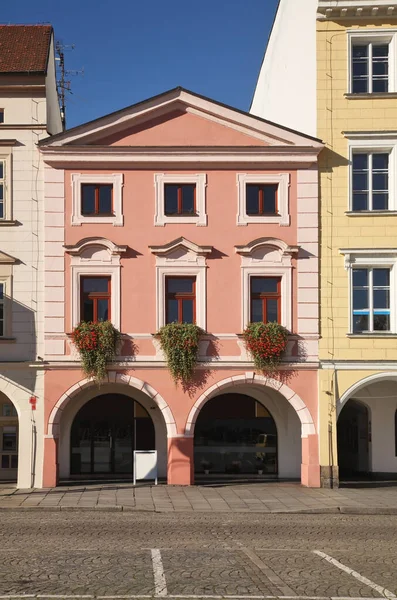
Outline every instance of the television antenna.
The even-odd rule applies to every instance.
[[[71,76],[84,75],[84,68],[77,70],[70,70],[65,68],[65,50],[69,49],[73,50],[76,45],[64,45],[58,40],[55,45],[56,56],[55,59],[57,63],[57,90],[61,114],[62,126],[64,130],[66,127],[66,100],[67,94],[74,94],[71,90],[71,81],[66,77]]]

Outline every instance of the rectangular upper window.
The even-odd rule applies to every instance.
[[[80,281],[80,302],[81,308],[80,321],[94,322],[110,320],[111,312],[111,277],[107,276],[81,276]]]
[[[84,224],[111,224],[114,226],[123,226],[122,192],[123,188],[123,173],[118,173],[106,174],[96,173],[88,174],[74,173],[71,175],[72,189],[72,215],[71,222],[73,226],[80,226]]]
[[[368,93],[385,93],[389,91],[389,43],[377,41],[375,37],[374,41],[363,43],[359,41],[353,41],[351,51],[352,62],[351,69],[351,90],[353,94]]]
[[[0,109],[0,124],[4,123],[4,109]]]
[[[5,205],[6,197],[5,199],[6,187],[5,188],[6,180],[5,182],[6,175],[6,166],[5,161],[0,159],[0,219],[4,219],[5,217]]]
[[[81,184],[81,210],[83,216],[102,216],[100,215],[108,216],[113,215],[113,184]]]
[[[5,336],[5,332],[6,308],[5,304],[6,300],[5,295],[5,284],[2,282],[0,282],[0,337],[4,337]]]
[[[166,323],[178,322],[183,323],[195,323],[196,319],[196,277],[165,277],[165,303]]]
[[[353,211],[386,211],[390,209],[389,202],[389,153],[380,151],[378,152],[363,152],[358,150],[353,152],[352,157],[352,198],[351,207]]]
[[[262,184],[250,183],[246,185],[246,214],[249,216],[273,215],[277,215],[278,184]]]
[[[250,303],[251,309],[250,318],[251,322],[280,322],[281,316],[281,277],[258,277],[254,276],[250,278]]]
[[[178,174],[154,173],[155,193],[155,211],[154,220],[155,226],[165,226],[168,224],[193,224],[197,226],[207,226],[206,201],[206,189],[207,177],[205,173],[191,174]]]
[[[391,317],[390,302],[391,268],[384,268],[369,267],[367,268],[352,268],[352,332],[358,334],[362,333],[381,332],[391,332],[391,326],[390,315]]]
[[[196,215],[196,184],[176,184],[166,183],[164,186],[164,212],[166,216],[170,216],[185,215],[192,216]]]

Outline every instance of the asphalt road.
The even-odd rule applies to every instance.
[[[26,512],[15,510],[0,513],[0,596],[52,595],[63,596],[148,596],[185,598],[189,596],[280,597],[351,597],[355,598],[392,597],[397,594],[397,516],[384,516],[235,514],[143,513],[126,513],[98,511],[80,511],[65,513],[39,511]]]

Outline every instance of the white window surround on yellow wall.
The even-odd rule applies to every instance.
[[[243,332],[250,322],[250,279],[254,276],[281,277],[281,324],[291,332],[292,330],[292,305],[293,301],[292,284],[292,256],[298,252],[298,247],[294,246],[289,246],[284,242],[280,240],[272,238],[260,238],[244,246],[235,246],[235,252],[241,255],[242,297],[242,315],[241,319]]]
[[[4,314],[3,321],[4,324],[3,329],[3,334],[0,338],[0,340],[12,340],[12,286],[13,266],[16,262],[16,259],[0,251],[0,283],[3,287],[3,297],[2,302]]]
[[[197,226],[207,226],[206,201],[206,193],[207,177],[205,173],[195,174],[182,174],[184,175],[173,174],[155,173],[154,177],[155,195],[155,215],[154,222],[155,226],[164,226],[167,224],[194,224]],[[164,188],[165,184],[196,184],[196,210],[197,214],[193,216],[182,215],[178,216],[169,216],[165,214],[165,199]]]
[[[282,226],[290,226],[289,203],[289,197],[290,177],[290,173],[268,174],[257,174],[237,173],[238,200],[237,225],[241,226],[245,226],[252,223],[261,224],[268,224],[273,223]],[[278,184],[278,198],[277,196],[278,211],[278,215],[254,215],[247,215],[246,208],[246,184]]]
[[[167,276],[181,277],[189,277],[194,276],[196,279],[196,322],[199,327],[206,331],[206,257],[212,250],[212,246],[200,246],[183,238],[179,238],[163,246],[149,246],[150,251],[156,255],[156,324],[157,330],[166,324],[165,297],[166,284],[165,280]]]
[[[72,218],[71,222],[72,226],[80,226],[84,223],[91,224],[111,224],[114,226],[123,226],[122,200],[123,174],[119,173],[107,174],[88,174],[74,173],[71,175],[72,195]],[[111,184],[113,187],[113,215],[94,215],[86,216],[82,214],[82,209],[81,188],[82,184]]]
[[[82,276],[110,276],[111,280],[111,321],[116,328],[120,329],[121,323],[121,271],[120,256],[127,251],[127,246],[118,246],[110,241],[103,238],[92,238],[82,240],[77,244],[73,246],[65,246],[66,251],[71,257],[71,324],[73,328],[77,326],[80,321],[80,281]]]
[[[344,135],[348,140],[349,148],[349,177],[348,200],[348,212],[359,215],[372,214],[386,215],[391,212],[394,213],[397,211],[397,199],[395,190],[395,186],[397,181],[397,131],[393,132],[381,131],[377,132],[373,131],[370,136],[367,132],[362,133],[358,132],[345,132]],[[376,211],[372,210],[364,211],[357,211],[353,213],[353,171],[352,161],[354,153],[384,153],[389,155],[389,167],[388,176],[389,184],[388,188],[389,195],[388,206],[388,210]]]
[[[347,30],[348,40],[348,78],[347,87],[348,93],[353,95],[352,86],[352,45],[380,44],[384,43],[389,45],[388,92],[383,92],[383,95],[390,93],[395,93],[397,90],[396,63],[396,51],[397,53],[396,39],[397,29],[378,29],[373,30],[369,29],[351,30]],[[366,94],[372,94],[377,95],[377,92],[369,92]],[[361,94],[353,94],[358,96]]]
[[[4,147],[0,147],[0,160],[3,164],[3,177],[1,181],[3,189],[3,215],[0,219],[0,223],[8,224],[8,223],[12,224],[12,148],[3,146]]]
[[[362,337],[368,335],[376,337],[387,336],[391,334],[397,334],[397,248],[390,248],[372,249],[369,248],[365,249],[340,249],[339,251],[344,257],[345,267],[348,272],[349,282],[349,317],[348,334]],[[353,289],[352,272],[354,267],[359,268],[386,268],[390,269],[390,331],[385,332],[381,331],[357,333],[353,333],[352,307],[353,305]]]

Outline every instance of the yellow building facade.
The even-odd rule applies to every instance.
[[[397,117],[396,58],[397,8],[377,2],[320,2],[317,18],[317,135],[327,144],[320,158],[321,226],[320,312],[321,316],[319,408],[320,414],[320,461],[323,466],[323,484],[336,485],[338,480],[370,474],[386,478],[397,472],[397,325],[396,321],[397,219],[396,191]]]
[[[375,478],[397,478],[397,2],[384,0],[280,0],[258,80],[250,112],[321,139],[326,145],[319,158],[320,212],[320,261],[319,420],[321,482],[324,487],[337,486],[340,479]]]

